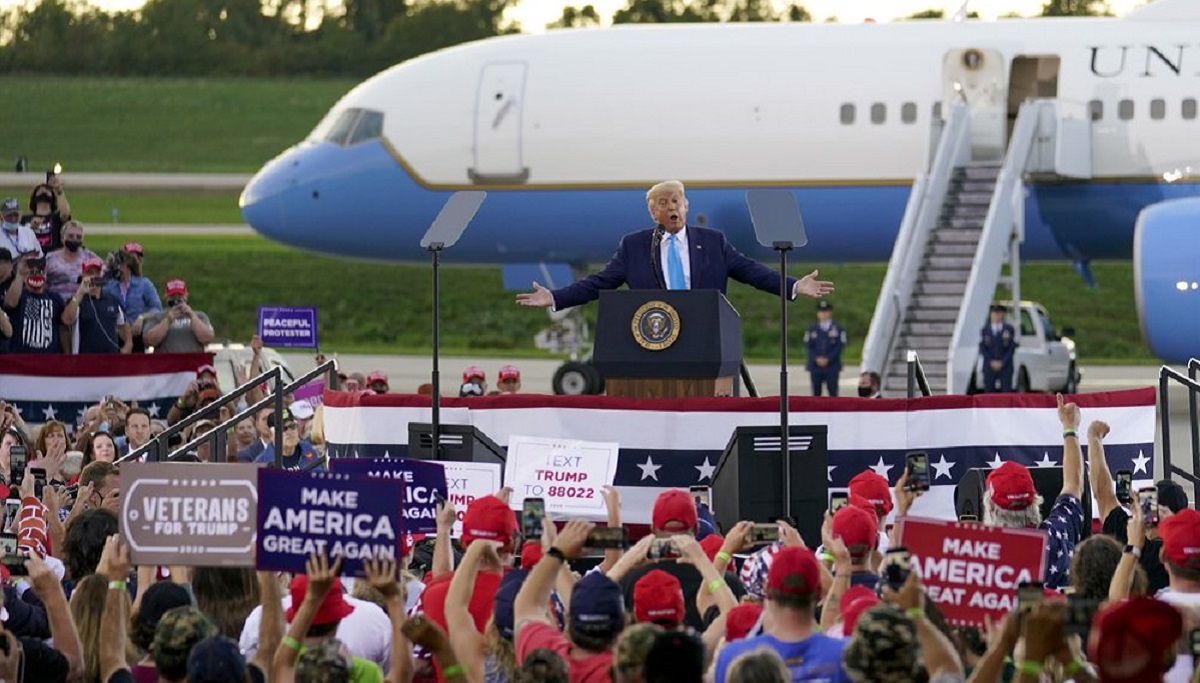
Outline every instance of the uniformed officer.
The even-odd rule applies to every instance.
[[[1013,377],[1013,358],[1017,342],[1013,326],[1005,322],[1006,307],[993,303],[990,310],[990,323],[982,328],[979,347],[983,362],[983,391],[988,393],[997,392],[1011,392]]]
[[[813,396],[820,396],[822,384],[826,387],[829,396],[838,396],[838,376],[842,366],[841,355],[847,341],[844,329],[831,319],[833,307],[829,301],[821,300],[817,307],[818,322],[811,325],[806,332],[805,341],[808,353],[806,368],[810,373]]]

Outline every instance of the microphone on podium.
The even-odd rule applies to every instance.
[[[655,226],[652,238],[650,250],[650,255],[652,266],[656,281],[661,289],[666,289],[662,271],[659,264],[659,252],[661,244],[665,231],[665,227],[660,223]]]

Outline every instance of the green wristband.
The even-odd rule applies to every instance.
[[[466,673],[464,667],[460,664],[455,664],[445,668],[442,673],[444,679],[450,679],[456,677],[462,676]]]
[[[1042,664],[1031,660],[1025,660],[1016,665],[1016,669],[1018,672],[1032,675],[1039,676],[1044,672],[1044,668]]]
[[[1077,658],[1063,666],[1063,671],[1065,675],[1072,676],[1082,670],[1085,665],[1085,661]]]
[[[125,580],[113,580],[109,582],[109,590],[126,590],[127,585]]]
[[[722,560],[728,563],[732,561],[732,557],[730,554],[723,551],[719,551],[715,556],[715,560],[716,559]]]
[[[300,642],[294,638],[289,636],[286,636],[282,639],[281,644],[292,649],[299,651],[302,647]]]
[[[1068,429],[1063,431],[1063,438],[1073,437],[1078,438],[1075,430]]]
[[[912,607],[905,610],[905,615],[911,619],[916,619],[921,618],[925,616],[925,610],[919,607]]]

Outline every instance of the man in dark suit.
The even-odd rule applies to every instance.
[[[997,392],[1011,392],[1013,377],[1013,358],[1017,342],[1013,326],[1005,322],[1006,307],[997,304],[991,306],[990,321],[981,331],[980,352],[983,358],[983,391],[988,393]]]
[[[658,227],[629,234],[623,237],[615,254],[603,270],[565,287],[551,291],[534,282],[534,292],[517,294],[517,303],[524,306],[547,307],[561,310],[597,299],[601,291],[627,285],[632,289],[714,289],[725,293],[729,277],[769,293],[778,294],[780,290],[779,274],[739,252],[720,231],[685,224],[688,206],[683,184],[677,181],[667,181],[656,185],[647,192],[648,210]],[[801,294],[819,298],[833,291],[833,283],[816,279],[818,272],[814,271],[801,279],[787,278],[792,299]]]
[[[808,356],[806,367],[810,374],[813,396],[821,396],[823,385],[828,395],[832,397],[838,396],[838,384],[841,367],[841,354],[847,342],[845,329],[832,320],[832,302],[821,300],[817,308],[818,322],[811,325],[806,332],[805,341]]]

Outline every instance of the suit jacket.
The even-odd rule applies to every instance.
[[[1006,366],[1011,365],[1017,344],[1014,326],[1004,322],[999,336],[993,333],[990,322],[981,331],[980,352],[986,361],[999,360]]]
[[[631,289],[662,289],[667,277],[657,249],[652,249],[654,229],[647,229],[623,236],[615,254],[602,270],[570,285],[552,291],[556,311],[597,300],[601,291],[619,288],[623,283]],[[769,293],[778,294],[780,289],[779,274],[761,263],[743,255],[717,230],[688,225],[687,231],[690,266],[690,288],[694,290],[709,289],[726,293],[727,280],[731,278]],[[789,297],[797,279],[787,277]]]

